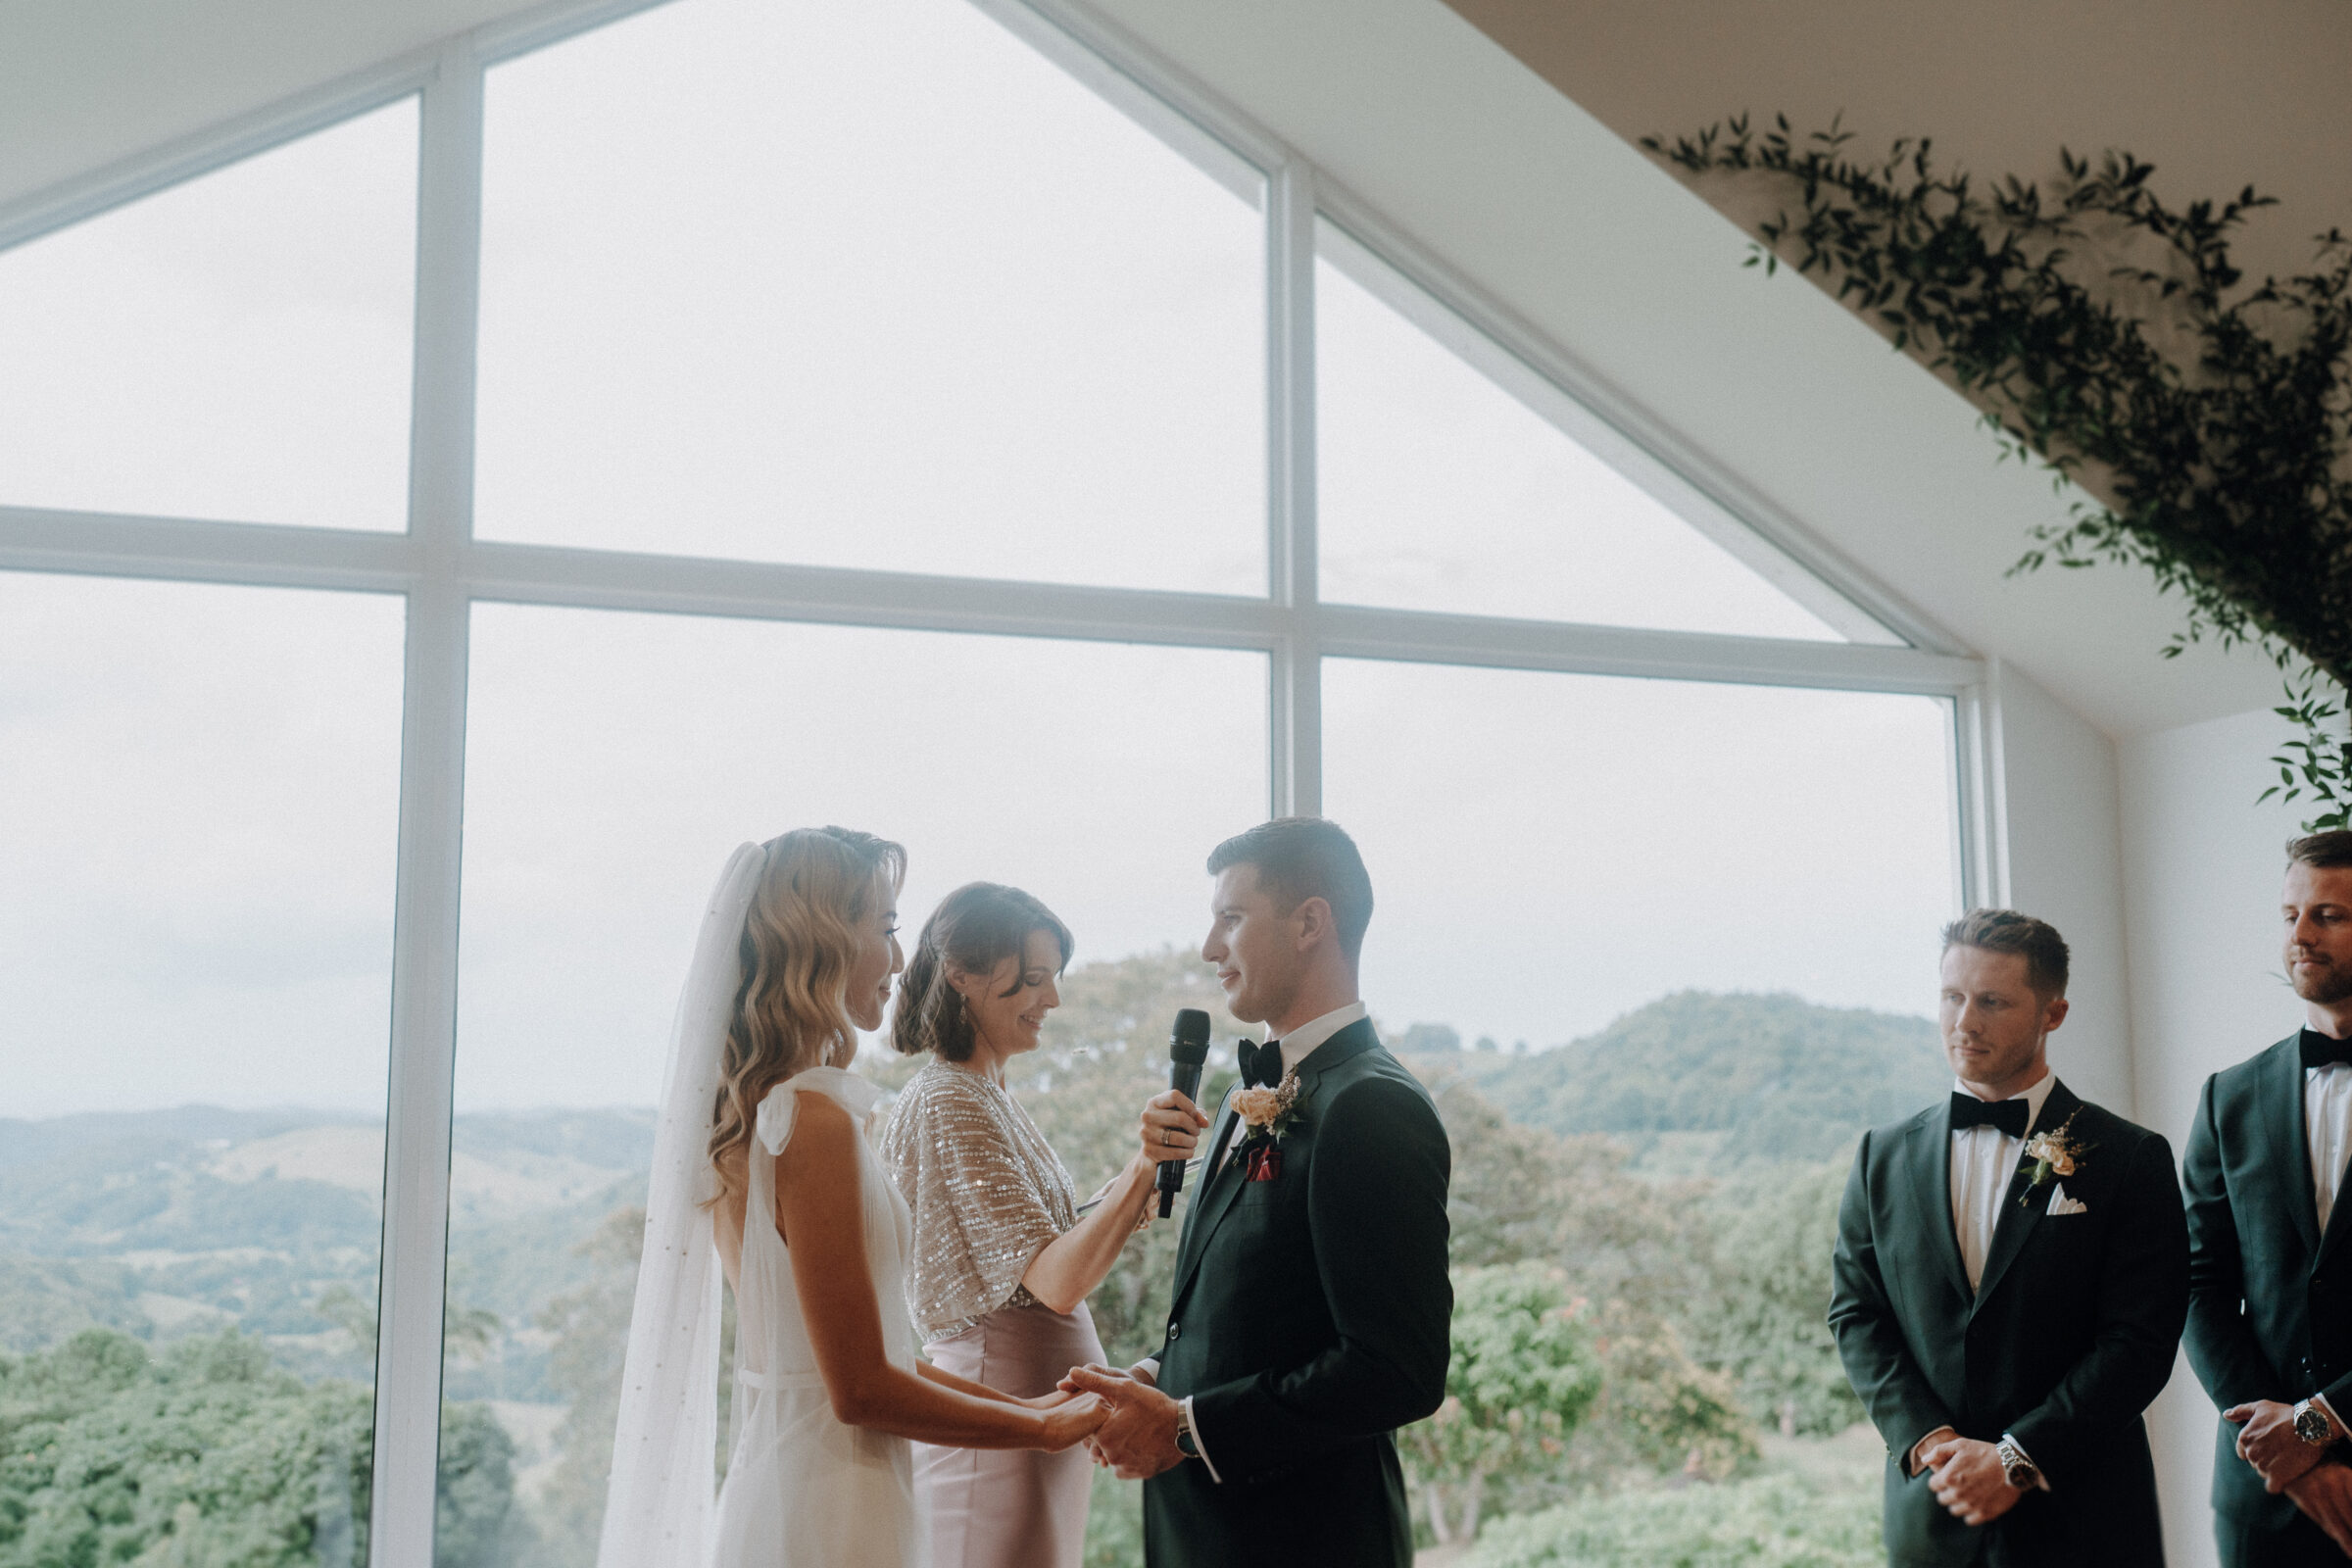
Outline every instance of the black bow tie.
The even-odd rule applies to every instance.
[[[1245,1088],[1271,1087],[1279,1086],[1284,1070],[1279,1040],[1274,1040],[1260,1046],[1248,1041],[1241,1042],[1239,1055],[1241,1073]]]
[[[2352,1063],[2352,1040],[2334,1039],[2305,1027],[2300,1036],[2301,1062],[2304,1068],[2311,1069],[2336,1062]]]
[[[1955,1132],[1983,1125],[1992,1125],[2009,1137],[2023,1139],[2027,1133],[2032,1112],[2030,1102],[2022,1097],[1989,1103],[1967,1094],[1955,1092],[1951,1095],[1950,1125]]]

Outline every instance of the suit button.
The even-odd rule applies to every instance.
[[[1179,1337],[1180,1329],[1180,1323],[1171,1320],[1167,1330],[1167,1339],[1172,1342]]]

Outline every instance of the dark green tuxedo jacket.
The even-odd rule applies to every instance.
[[[2345,1246],[2352,1200],[2336,1203],[2325,1236],[2319,1230],[2303,1106],[2304,1077],[2297,1033],[2256,1056],[2207,1079],[2185,1149],[2183,1176],[2191,1240],[2191,1306],[2185,1348],[2196,1374],[2221,1410],[2260,1398],[2291,1403],[2321,1393],[2340,1414],[2352,1414],[2352,1252]],[[2300,1516],[2288,1498],[2268,1494],[2257,1472],[2234,1454],[2236,1428],[2219,1420],[2211,1500],[2217,1512],[2245,1523],[2287,1532]]]
[[[2023,1159],[2003,1204],[1978,1291],[1971,1295],[1951,1216],[1949,1103],[1864,1136],[1841,1202],[1830,1320],[1848,1378],[1887,1446],[1884,1528],[1890,1563],[1941,1567],[1978,1562],[2021,1568],[2152,1568],[2163,1561],[2155,1478],[2141,1414],[2169,1380],[2188,1304],[2187,1238],[2171,1154],[2165,1140],[2079,1098],[2055,1084],[2033,1130],[2056,1129],[2074,1116],[2073,1139],[2086,1151],[2064,1192],[2083,1212],[2047,1214],[2054,1180],[2029,1192],[2033,1163]],[[1935,1499],[1929,1476],[1904,1473],[1909,1451],[1923,1436],[1947,1424],[1964,1437],[1990,1442],[2011,1434],[2042,1470],[2051,1490],[2032,1494],[1990,1527],[1964,1526]]]
[[[1298,1123],[1281,1140],[1279,1175],[1248,1181],[1230,1095],[1212,1129],[1209,1148],[1227,1157],[1192,1200],[1185,1221],[1157,1382],[1165,1393],[1193,1398],[1196,1430],[1219,1480],[1195,1459],[1145,1483],[1146,1558],[1151,1568],[1409,1568],[1413,1553],[1407,1497],[1392,1432],[1434,1412],[1444,1397],[1452,1298],[1447,1276],[1449,1147],[1429,1096],[1361,1020],[1322,1042],[1299,1068]]]

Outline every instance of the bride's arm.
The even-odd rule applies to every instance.
[[[845,1108],[819,1093],[802,1093],[792,1135],[777,1162],[777,1222],[794,1259],[793,1273],[808,1332],[837,1420],[949,1447],[1061,1449],[1091,1433],[1105,1417],[1099,1403],[1072,1401],[1047,1411],[975,1394],[891,1365],[885,1354],[878,1306],[864,1246],[857,1130]]]
[[[1033,1399],[1028,1399],[958,1377],[929,1362],[918,1362],[916,1368],[919,1375],[932,1382],[975,1397],[1039,1409],[1053,1408],[1063,1402],[1069,1396],[1058,1391]]]

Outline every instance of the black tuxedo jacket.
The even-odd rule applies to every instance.
[[[2046,1213],[2056,1178],[2029,1191],[2033,1163],[2022,1158],[1990,1243],[1979,1290],[1971,1296],[1951,1215],[1949,1103],[1864,1136],[1841,1202],[1830,1321],[1848,1377],[1888,1447],[1884,1523],[1890,1563],[2144,1568],[2163,1562],[2155,1478],[2141,1414],[2169,1379],[2188,1303],[2188,1245],[2180,1199],[2166,1140],[2075,1097],[2062,1083],[2053,1086],[2033,1131],[2056,1129],[2074,1117],[2072,1139],[2085,1152],[2064,1191],[2085,1210],[2057,1216]],[[2041,1469],[2051,1491],[2032,1493],[1990,1527],[1964,1526],[1935,1499],[1929,1476],[1905,1473],[1909,1452],[1921,1438],[1941,1426],[1985,1442],[2011,1434]]]
[[[1450,1160],[1447,1141],[1428,1094],[1359,1020],[1322,1043],[1299,1067],[1298,1121],[1281,1141],[1278,1176],[1247,1181],[1230,1095],[1211,1132],[1210,1148],[1227,1155],[1186,1212],[1158,1377],[1163,1392],[1193,1398],[1196,1432],[1220,1481],[1195,1459],[1145,1483],[1146,1556],[1150,1568],[1409,1567],[1413,1553],[1407,1497],[1392,1431],[1431,1414],[1442,1401],[1449,1348],[1446,1195]]]
[[[2352,1253],[2345,1245],[2352,1200],[2338,1200],[2325,1236],[2319,1230],[2303,1105],[2304,1076],[2297,1035],[2207,1080],[2186,1146],[2183,1176],[2191,1240],[2191,1306],[2185,1347],[2194,1371],[2220,1409],[2261,1398],[2290,1403],[2323,1393],[2339,1415],[2352,1416]],[[2212,1502],[2218,1512],[2244,1523],[2284,1531],[2299,1517],[2289,1498],[2268,1494],[2257,1472],[2233,1451],[2237,1428],[2218,1420]]]

